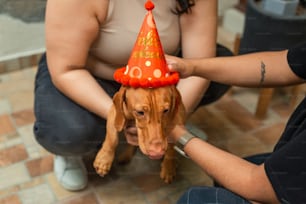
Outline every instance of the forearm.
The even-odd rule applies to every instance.
[[[105,119],[107,118],[107,114],[112,104],[112,100],[108,94],[102,89],[90,73],[85,69],[75,69],[73,70],[67,71],[58,75],[53,77],[53,81],[55,85],[61,92],[74,101],[78,104],[90,111]]]
[[[215,147],[204,141],[198,138],[194,138],[187,143],[184,148],[185,153],[210,176],[220,184],[230,190],[249,200],[267,203],[277,203],[277,199],[264,170],[263,165],[258,166],[247,161],[241,158]],[[174,133],[176,140],[187,131],[179,128],[175,128]]]
[[[188,69],[192,69],[193,71],[192,75],[200,76],[212,80],[227,84],[248,87],[264,87],[288,85],[303,82],[291,70],[288,65],[286,56],[288,51],[281,51],[279,52],[266,52],[243,55],[232,57],[224,57],[205,59],[197,59],[191,60],[186,64],[190,63]]]

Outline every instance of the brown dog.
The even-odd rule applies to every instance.
[[[122,131],[125,126],[127,121],[134,120],[137,129],[138,142],[141,152],[153,159],[158,159],[164,156],[161,167],[160,177],[167,183],[171,183],[176,174],[176,153],[171,143],[168,144],[167,137],[176,124],[184,124],[185,116],[185,109],[182,103],[181,97],[175,85],[171,85],[157,88],[135,88],[123,86],[120,89],[113,97],[113,105],[108,115],[106,137],[104,142],[94,161],[94,166],[98,174],[102,176],[106,175],[109,171],[113,162],[116,148],[119,141],[118,132]],[[123,160],[130,160],[133,154],[128,154]]]

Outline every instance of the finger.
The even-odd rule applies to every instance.
[[[173,60],[175,59],[166,58],[166,60],[168,67],[171,73],[172,72],[178,71],[177,61]]]
[[[126,138],[127,142],[132,145],[137,146],[138,146],[138,137],[133,135],[128,135],[127,133]]]
[[[128,134],[135,135],[137,136],[137,128],[135,127],[128,127],[130,128],[126,128],[125,132]]]

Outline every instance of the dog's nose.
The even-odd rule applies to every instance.
[[[151,143],[150,141],[148,152],[148,156],[152,159],[158,159],[162,158],[165,153],[166,148],[163,142],[161,141],[152,141]]]

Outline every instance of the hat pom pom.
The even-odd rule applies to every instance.
[[[148,0],[145,4],[145,8],[149,11],[154,9],[154,4],[150,1],[152,0]]]

